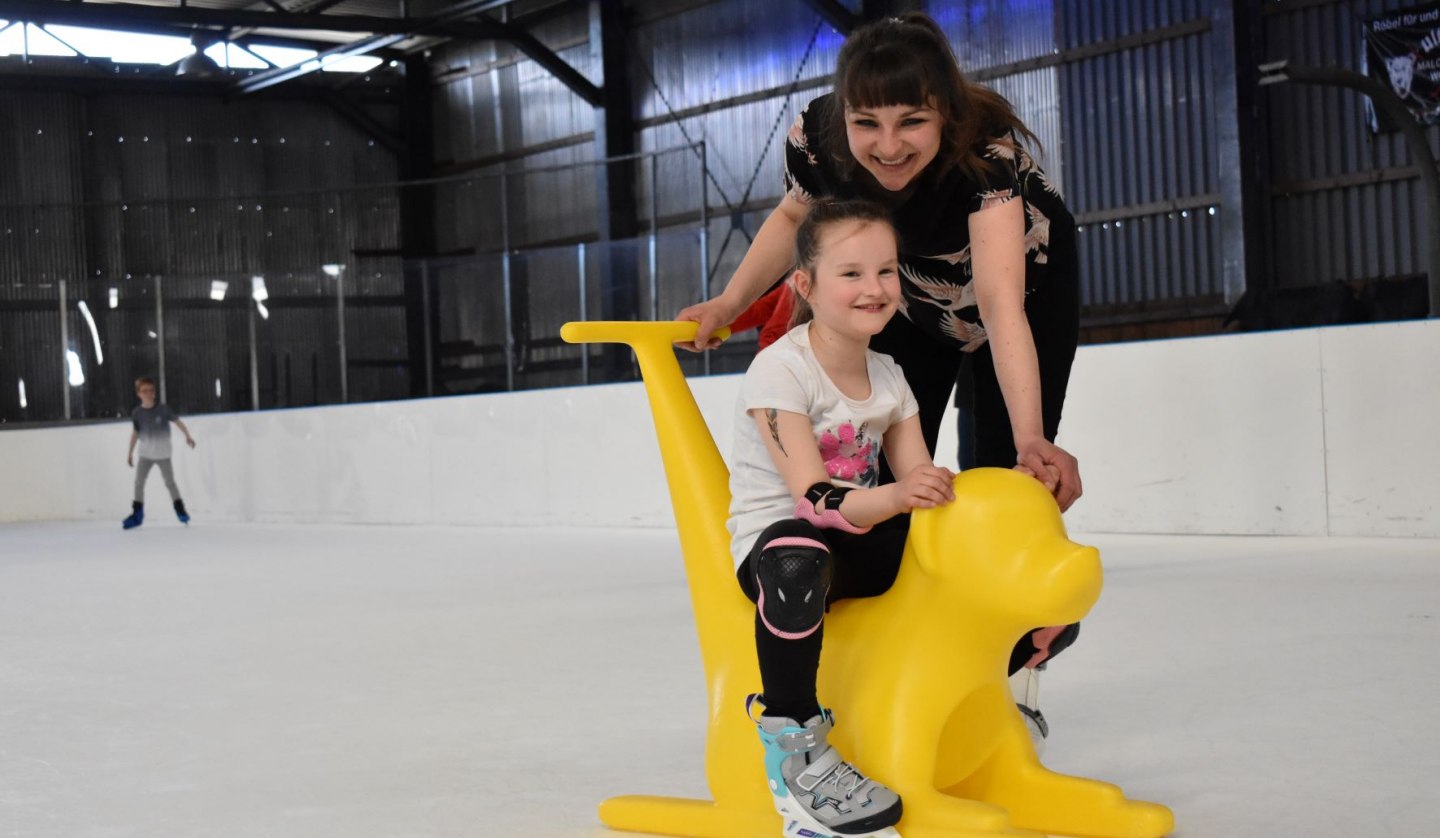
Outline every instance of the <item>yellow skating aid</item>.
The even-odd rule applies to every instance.
[[[881,597],[838,602],[827,619],[818,693],[839,720],[830,741],[864,772],[902,795],[905,815],[897,830],[906,838],[1041,838],[1042,833],[1100,838],[1158,838],[1173,829],[1173,816],[1165,806],[1128,800],[1113,784],[1053,773],[1041,765],[1008,689],[1007,666],[1013,644],[1035,626],[1075,623],[1091,609],[1102,587],[1099,552],[1068,540],[1056,503],[1036,480],[1010,470],[975,468],[956,477],[954,503],[913,513],[909,540],[895,586]],[[633,796],[609,799],[600,806],[600,820],[613,829],[698,838],[772,838],[784,829],[769,797],[760,744],[744,708],[745,696],[760,686],[753,634],[754,609],[735,581],[725,522],[729,503],[728,472],[682,374],[672,344],[695,337],[696,324],[687,322],[567,323],[560,335],[570,343],[623,343],[635,349],[650,403],[684,555],[710,701],[705,771],[713,801]]]

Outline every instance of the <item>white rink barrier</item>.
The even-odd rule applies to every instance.
[[[1066,518],[1076,532],[1394,536],[1440,537],[1440,372],[1440,320],[1082,347],[1078,354],[1060,440],[1081,462],[1086,494]],[[197,526],[207,521],[398,523],[506,526],[670,526],[673,520],[647,404],[639,383],[187,418],[200,447],[190,451],[174,433],[177,480]],[[128,422],[0,432],[0,521],[96,519],[118,522],[129,512],[133,474],[124,464]],[[699,405],[727,458],[738,376],[692,380]],[[163,482],[153,472],[146,498],[150,521],[173,522]],[[953,423],[942,430],[940,461],[954,466]]]

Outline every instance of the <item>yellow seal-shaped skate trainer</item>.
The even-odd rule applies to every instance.
[[[902,795],[905,815],[897,829],[906,838],[1039,838],[1038,833],[1106,838],[1155,838],[1172,831],[1173,815],[1161,805],[1127,800],[1114,785],[1050,772],[1040,764],[1007,686],[1007,665],[1016,640],[1035,626],[1075,623],[1089,611],[1102,587],[1098,551],[1069,541],[1055,502],[1036,480],[1005,469],[974,469],[956,477],[954,503],[915,513],[897,582],[883,597],[838,602],[827,619],[818,693],[839,720],[830,740],[853,764]],[[636,352],[651,407],[682,546],[709,694],[706,771],[712,801],[638,796],[615,797],[600,805],[600,820],[618,830],[702,838],[776,838],[782,827],[766,783],[761,744],[745,711],[745,696],[761,686],[754,644],[754,608],[736,585],[725,522],[729,503],[728,472],[676,361],[673,342],[693,339],[697,324],[685,322],[567,323],[560,335],[570,343],[626,343]]]

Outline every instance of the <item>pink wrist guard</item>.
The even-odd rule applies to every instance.
[[[847,487],[838,487],[826,481],[815,484],[808,489],[804,497],[796,502],[794,516],[821,529],[835,529],[854,534],[862,534],[870,531],[871,527],[859,527],[845,519],[839,509],[844,497],[851,489]]]

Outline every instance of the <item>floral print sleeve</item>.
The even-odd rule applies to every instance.
[[[1019,162],[1024,152],[1011,136],[1003,136],[992,139],[981,156],[988,162],[992,162],[993,170],[988,173],[982,186],[972,198],[968,210],[971,214],[1001,204],[1022,195]]]
[[[816,196],[825,194],[819,168],[820,164],[817,156],[816,141],[813,131],[807,131],[806,119],[812,109],[808,107],[796,117],[789,131],[785,145],[784,168],[784,184],[787,195],[802,204],[812,204]]]

